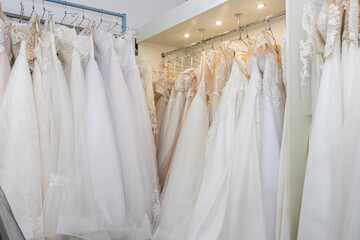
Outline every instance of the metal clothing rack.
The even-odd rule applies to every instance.
[[[97,12],[103,14],[110,15],[122,18],[122,31],[125,32],[126,32],[127,27],[126,26],[126,14],[118,13],[101,9],[83,5],[70,2],[61,0],[45,0],[45,1],[63,5],[90,11]]]
[[[252,27],[261,23],[263,23],[282,16],[286,15],[286,11],[283,11],[271,16],[245,25],[240,26],[235,29],[228,31],[225,32],[215,36],[213,36],[204,40],[199,41],[171,51],[164,53],[161,54],[161,55],[164,59],[165,57],[181,51],[184,51],[190,48],[192,48],[199,45],[212,40],[223,37],[223,36],[237,32],[247,28]]]

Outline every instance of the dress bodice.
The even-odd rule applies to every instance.
[[[117,55],[115,52],[114,41],[113,37],[111,33],[103,30],[98,30],[94,32],[95,50],[95,56],[99,64],[105,66],[109,64],[111,60],[118,60]]]
[[[9,59],[9,61],[12,57],[11,40],[10,36],[10,32],[11,22],[9,21],[4,21],[0,19],[0,53],[4,52],[4,50],[7,54]]]
[[[348,40],[353,42],[358,43],[360,37],[359,32],[360,28],[359,27],[359,17],[360,19],[359,10],[359,1],[357,0],[347,0],[346,6],[345,21],[343,37]]]
[[[27,24],[14,22],[11,22],[11,29],[10,33],[12,42],[12,47],[13,55],[15,58],[18,56],[20,48],[21,43],[24,39],[26,42],[26,55],[28,60],[29,66],[31,70],[33,69],[33,65],[35,58],[34,49],[39,39],[40,32],[40,28],[36,18],[33,17]]]
[[[65,65],[65,68],[69,67],[72,61],[73,51],[79,52],[79,45],[75,29],[59,25],[54,26],[54,34],[57,40],[58,44],[58,53],[61,58],[63,65]]]
[[[132,32],[130,31],[121,37],[116,38],[116,49],[118,53],[120,59],[120,63],[122,68],[130,66],[136,66],[136,60],[134,51],[132,43],[133,39],[132,38]]]
[[[342,0],[331,0],[329,4],[326,0],[325,7],[327,6],[328,11],[326,13],[328,14],[327,21],[327,25],[326,42],[324,52],[324,57],[326,58],[332,55],[335,46],[336,40],[340,33],[342,24],[343,16],[345,8],[346,2]]]

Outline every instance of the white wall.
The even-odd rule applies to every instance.
[[[66,0],[68,1],[102,9],[127,14],[127,23],[129,27],[136,28],[152,20],[156,17],[166,12],[184,2],[186,0],[114,0]],[[3,10],[9,12],[18,14],[20,11],[20,2],[23,2],[25,9],[25,15],[30,15],[32,8],[32,0],[1,0],[3,6]],[[64,15],[64,7],[60,5],[47,2],[45,3],[46,8],[52,10],[54,14],[54,18],[57,22],[62,19]],[[36,11],[40,17],[42,14],[42,0],[34,0]],[[101,14],[91,14],[91,12],[86,12],[86,16],[91,16],[92,19],[96,19]],[[82,9],[68,8],[68,11],[77,12],[82,16]],[[109,18],[104,16],[104,20],[109,19],[116,20],[115,16]]]

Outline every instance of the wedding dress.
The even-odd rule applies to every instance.
[[[34,100],[32,82],[26,55],[26,47],[30,37],[29,26],[20,24],[14,24],[12,36],[13,44],[17,44],[22,37],[20,47],[17,46],[16,59],[15,63],[10,73],[2,104],[0,110],[0,130],[1,134],[0,143],[0,184],[4,191],[16,219],[26,239],[43,239],[44,235],[43,230],[42,205],[41,182],[41,168],[38,129],[38,125]],[[27,28],[26,32],[21,31]]]
[[[45,234],[47,238],[57,237],[56,230],[58,224],[59,214],[62,199],[64,196],[64,188],[69,177],[68,171],[70,170],[74,151],[74,140],[73,117],[69,93],[66,77],[61,64],[57,56],[56,47],[56,42],[54,34],[54,29],[55,25],[52,19],[46,23],[45,29],[41,35],[41,42],[44,44],[43,51],[44,60],[50,65],[47,69],[50,81],[51,110],[53,121],[49,123],[54,129],[53,141],[51,144],[51,152],[52,156],[49,160],[49,175],[50,177],[45,199],[43,206],[44,210]]]
[[[199,189],[199,185],[202,174],[202,170],[204,162],[204,143],[206,135],[208,131],[208,112],[206,102],[205,84],[206,60],[205,54],[203,53],[201,64],[200,76],[201,80],[198,91],[194,98],[188,111],[176,146],[166,182],[162,194],[161,201],[162,207],[159,224],[154,234],[153,239],[186,239],[187,229],[190,222],[192,212],[197,196]]]
[[[155,84],[155,96],[157,96],[158,100],[156,105],[156,109],[157,129],[157,133],[154,135],[156,148],[156,153],[158,157],[159,151],[159,144],[160,140],[161,130],[163,123],[163,119],[166,111],[166,107],[169,99],[169,94],[166,82],[165,80],[158,80]]]
[[[189,239],[199,240],[204,239],[266,239],[266,226],[262,198],[260,161],[261,157],[261,74],[257,65],[256,57],[253,55],[247,57],[247,64],[246,68],[247,72],[250,76],[246,89],[237,125],[229,152],[228,161],[224,167],[220,177],[219,183],[213,182],[216,184],[211,194],[211,200],[207,204],[208,207],[203,211],[206,216],[197,215],[200,219],[196,222],[192,223],[189,234]]]
[[[194,75],[190,75],[194,72],[190,69],[179,75],[177,79],[169,100],[165,114],[168,118],[169,123],[166,129],[163,128],[161,132],[162,132],[158,157],[159,171],[159,177],[161,186],[164,186],[168,171],[171,161],[173,150],[172,148],[175,148],[174,142],[177,142],[177,136],[176,136],[178,124],[184,107],[186,96],[185,81],[189,78],[194,77]]]
[[[9,21],[4,21],[0,19],[0,80],[0,104],[1,104],[6,86],[7,82],[10,72],[11,68],[10,65],[10,61],[12,57],[11,46],[10,32],[11,22]]]
[[[345,20],[342,47],[342,66],[344,87],[343,91],[344,113],[344,121],[340,141],[338,154],[334,166],[333,183],[331,189],[328,226],[328,234],[327,239],[356,239],[360,237],[359,232],[354,227],[359,218],[357,216],[359,213],[358,201],[359,173],[359,153],[360,131],[358,124],[360,120],[359,101],[358,93],[360,86],[357,80],[360,73],[360,69],[358,67],[360,63],[360,48],[358,47],[359,37],[359,2],[354,0],[349,0],[346,7]]]
[[[257,48],[259,65],[260,69],[263,74],[262,87],[262,133],[261,156],[261,171],[262,187],[267,228],[268,240],[275,239],[277,194],[278,185],[279,167],[281,141],[283,125],[284,109],[284,104],[285,96],[281,70],[281,65],[276,59],[280,60],[280,56],[278,56],[266,32],[262,32],[259,38],[259,43]]]
[[[343,2],[336,0],[329,4],[326,1],[322,11],[328,14],[326,42],[324,53],[325,61],[322,71],[322,76],[320,84],[316,109],[315,110],[309,142],[309,151],[305,176],[298,235],[299,240],[305,239],[308,240],[315,239],[319,240],[324,239],[328,239],[327,233],[328,229],[328,217],[329,219],[331,193],[333,186],[333,176],[335,169],[339,147],[338,147],[342,126],[343,113],[342,92],[341,94],[342,84],[341,66],[340,55],[340,34],[344,9]]]
[[[109,178],[109,186],[114,183],[118,183],[119,195],[123,192],[123,197],[125,201],[126,212],[119,212],[114,217],[126,216],[131,228],[126,239],[147,239],[151,237],[152,203],[152,198],[153,190],[148,169],[147,156],[140,141],[140,134],[139,127],[136,123],[133,104],[129,91],[122,73],[117,54],[115,51],[114,40],[111,33],[100,30],[94,34],[97,51],[95,55],[103,76],[108,105],[110,109],[111,119],[114,130],[118,157],[117,167],[113,166],[114,170],[118,171],[118,177],[124,180],[113,180]],[[114,200],[109,196],[105,205],[109,213],[116,207]],[[115,222],[117,226],[122,226],[120,222]],[[140,85],[142,93],[143,95],[143,90]],[[149,119],[149,113],[146,118]],[[147,105],[145,111],[147,112]]]
[[[126,83],[128,91],[130,95],[130,99],[129,106],[133,106],[133,111],[135,118],[133,122],[138,133],[138,141],[136,145],[136,151],[142,151],[142,160],[139,165],[144,168],[145,172],[141,174],[144,178],[147,185],[150,185],[145,188],[145,190],[149,195],[149,199],[151,199],[151,209],[146,211],[151,222],[155,222],[160,212],[159,188],[157,167],[155,143],[152,131],[151,123],[140,76],[138,68],[136,64],[134,49],[132,43],[133,40],[132,33],[128,31],[124,38],[116,38],[116,48],[124,79]],[[135,194],[136,199],[139,198]]]
[[[246,87],[248,80],[248,75],[246,71],[245,64],[241,59],[240,51],[234,60],[232,70],[228,81],[223,91],[218,108],[206,138],[205,143],[205,160],[204,173],[201,182],[199,196],[198,196],[192,217],[189,235],[190,239],[197,239],[197,237],[204,237],[206,231],[210,230],[211,226],[211,222],[217,217],[216,212],[211,210],[221,205],[221,196],[226,192],[226,176],[232,148],[232,143],[234,139],[234,129],[236,129]]]

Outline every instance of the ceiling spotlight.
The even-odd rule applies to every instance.
[[[221,25],[222,23],[222,21],[216,21],[216,25]]]
[[[189,33],[185,33],[184,36],[185,38],[189,38],[190,36],[190,34]]]
[[[265,7],[265,4],[264,3],[260,3],[255,6],[260,9]]]

